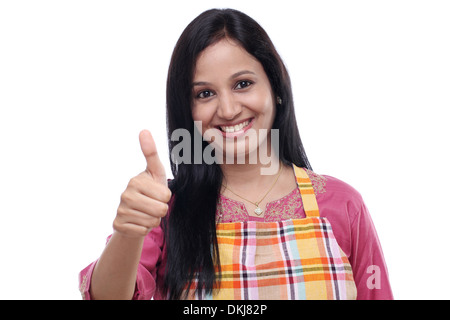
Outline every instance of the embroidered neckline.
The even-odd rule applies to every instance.
[[[276,222],[291,219],[297,219],[305,217],[300,193],[297,187],[286,195],[280,198],[266,204],[264,216],[256,219],[262,219],[266,222]],[[216,215],[216,222],[243,222],[255,218],[250,216],[245,206],[244,202],[230,198],[221,194],[220,195],[218,201]],[[316,196],[326,192],[326,178],[317,174],[310,170],[306,171],[312,183]]]
[[[278,204],[278,203],[293,195],[294,193],[298,193],[299,195],[299,191],[297,187],[296,186],[293,190],[286,195],[281,198],[271,201],[266,204],[265,211],[267,211],[270,205]],[[220,194],[220,198],[222,198],[221,200],[229,201],[230,202],[234,202],[245,209],[245,207],[244,202],[230,198],[222,194]]]

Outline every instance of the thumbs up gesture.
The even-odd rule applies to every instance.
[[[171,197],[171,192],[167,185],[165,170],[159,158],[154,140],[150,132],[146,130],[140,132],[139,137],[141,148],[147,163],[146,170],[130,180],[125,191],[121,194],[121,199],[113,225],[114,230],[128,237],[138,238],[146,236],[151,230],[159,225],[162,217],[166,216],[168,209],[168,203]]]

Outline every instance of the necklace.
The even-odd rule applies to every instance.
[[[234,192],[229,188],[225,185],[223,185],[225,189],[227,189],[232,193],[238,197],[256,206],[255,210],[254,208],[254,213],[258,216],[259,216],[263,213],[263,209],[260,208],[259,205],[265,198],[268,194],[273,188],[278,180],[281,174],[282,168],[283,168],[282,164],[280,164],[280,168],[276,179],[270,188],[260,200],[256,202],[251,201],[239,195]]]

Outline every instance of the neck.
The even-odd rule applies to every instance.
[[[233,189],[240,190],[259,190],[268,183],[270,183],[276,176],[280,168],[280,161],[277,157],[273,156],[267,164],[258,163],[254,164],[225,164],[220,165],[224,176],[224,185],[226,185]]]
[[[245,155],[245,159],[244,164],[239,164],[236,156],[232,164],[228,163],[225,153],[223,156],[223,161],[220,166],[224,175],[225,181],[234,182],[235,179],[238,182],[250,182],[255,179],[257,182],[262,178],[266,178],[277,174],[279,168],[280,162],[278,155],[279,150],[274,148],[271,142],[271,137],[267,136],[267,141],[262,142],[270,146],[266,152],[263,152],[259,147],[250,154]]]

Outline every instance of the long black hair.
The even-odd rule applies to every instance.
[[[267,34],[257,22],[245,14],[234,9],[212,9],[202,13],[191,22],[182,33],[174,49],[168,72],[166,97],[167,105],[167,129],[170,155],[177,142],[171,139],[173,131],[180,128],[188,130],[192,137],[196,135],[191,111],[192,95],[192,83],[197,58],[204,49],[224,38],[232,39],[238,43],[261,63],[268,77],[274,94],[282,99],[282,104],[277,106],[273,129],[279,129],[279,157],[283,163],[311,169],[300,138],[296,121],[289,75],[279,55]],[[191,154],[191,163],[178,163],[171,158],[171,168],[174,179],[168,184],[174,196],[170,211],[163,224],[166,236],[167,262],[165,273],[165,289],[169,299],[181,299],[183,291],[197,281],[196,290],[198,294],[211,293],[214,285],[219,280],[215,274],[215,266],[221,272],[216,233],[216,207],[221,187],[223,175],[218,164],[195,163],[193,151]],[[191,150],[194,150],[194,139],[191,139]],[[207,146],[207,142],[203,141],[202,150]]]

